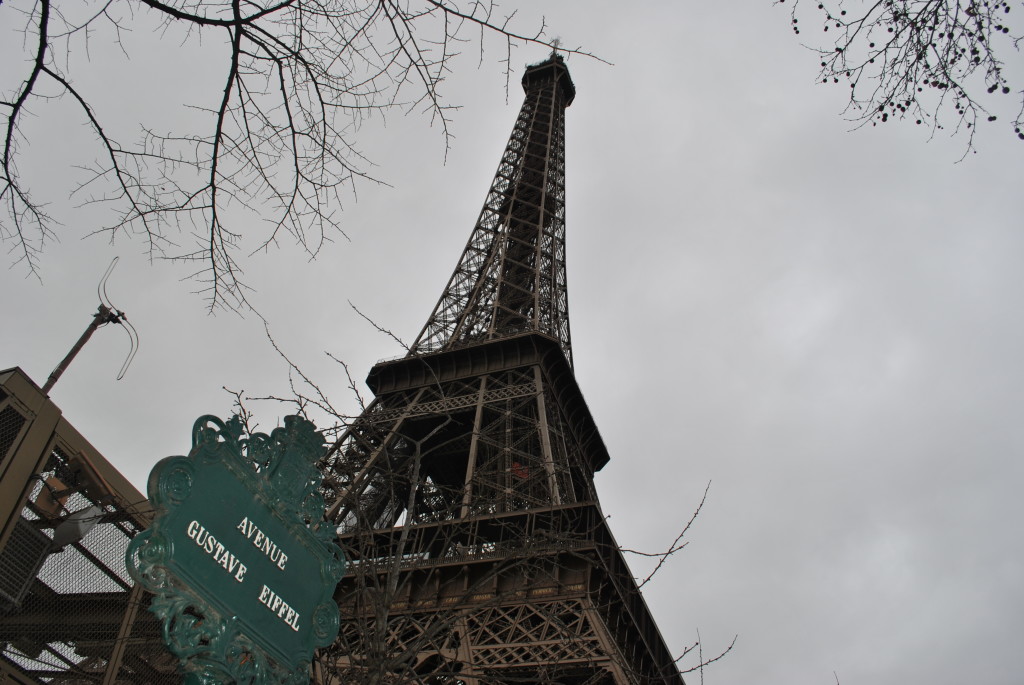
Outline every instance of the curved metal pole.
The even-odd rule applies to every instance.
[[[121,321],[121,314],[101,303],[92,321],[66,356],[57,366],[50,375],[42,389],[44,394],[48,394],[51,389],[73,360],[81,350],[97,328],[108,323],[117,323]]]

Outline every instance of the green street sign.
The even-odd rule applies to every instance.
[[[188,683],[306,683],[313,650],[332,643],[339,631],[338,609],[331,595],[345,569],[344,556],[332,540],[335,530],[323,520],[324,502],[319,490],[321,477],[314,464],[324,451],[323,440],[313,424],[298,416],[286,417],[284,428],[243,438],[241,421],[236,417],[226,423],[207,415],[196,421],[189,457],[170,457],[156,464],[150,476],[147,493],[158,513],[152,526],[133,540],[126,554],[129,571],[154,596],[150,609],[163,620],[165,642],[180,659]]]

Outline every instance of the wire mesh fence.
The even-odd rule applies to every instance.
[[[52,433],[41,441],[29,439],[37,417],[32,408],[34,397],[20,398],[7,389],[0,390],[0,444],[5,492],[22,492],[4,521],[0,549],[0,682],[9,674],[15,682],[59,683],[64,685],[150,683],[161,685],[181,682],[174,659],[164,647],[157,619],[145,609],[150,598],[134,586],[125,566],[125,552],[130,540],[148,525],[146,502],[134,488],[114,485],[123,483],[108,463],[71,428],[62,433],[65,422],[39,428]],[[12,474],[29,473],[20,483],[11,483]],[[31,445],[45,444],[42,455]]]

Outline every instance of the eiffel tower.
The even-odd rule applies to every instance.
[[[547,61],[527,68],[523,78],[525,99],[475,227],[448,285],[406,357],[374,365],[366,381],[376,397],[333,447],[324,465],[329,518],[339,526],[339,539],[350,560],[349,574],[336,591],[344,626],[336,644],[320,653],[314,670],[317,683],[557,683],[567,685],[683,682],[600,510],[592,477],[610,458],[574,376],[567,302],[565,255],[565,112],[576,91],[562,57],[554,53]]]

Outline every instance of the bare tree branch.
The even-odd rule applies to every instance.
[[[2,8],[25,14],[27,43],[24,74],[0,96],[5,120],[0,165],[0,237],[31,273],[39,275],[41,253],[60,228],[36,196],[46,196],[45,188],[30,188],[18,171],[18,162],[30,160],[32,148],[22,125],[30,106],[41,107],[68,96],[91,129],[99,156],[76,191],[85,203],[110,207],[112,219],[91,234],[144,236],[151,256],[196,263],[194,276],[211,309],[248,307],[240,256],[271,248],[286,236],[313,259],[327,242],[344,235],[338,214],[358,181],[379,182],[366,174],[367,161],[355,146],[354,127],[367,117],[397,107],[407,112],[423,107],[439,125],[447,146],[450,142],[449,111],[441,90],[468,26],[479,27],[481,56],[489,34],[510,45],[555,45],[545,37],[545,23],[534,33],[517,30],[514,13],[502,18],[491,1],[441,2],[434,0],[273,0],[264,3],[235,0],[109,0],[100,6],[62,7],[56,11],[49,0],[40,0],[25,10]],[[219,90],[188,106],[204,117],[198,128],[162,132],[141,120],[141,141],[125,145],[132,133],[116,129],[98,105],[103,94],[85,91],[73,74],[93,66],[83,58],[96,41],[109,41],[129,55],[120,38],[133,27],[148,28],[155,20],[163,41],[180,41],[183,50],[202,44],[224,46],[224,62],[210,66],[224,71]],[[259,216],[266,226],[253,226],[249,212]],[[43,83],[58,87],[56,95],[42,90]],[[565,53],[588,55],[585,51],[560,49]]]
[[[348,304],[357,314],[365,320],[379,332],[387,336],[400,345],[405,352],[409,352],[411,347],[395,334],[377,323],[371,318],[358,309],[350,300]]]
[[[817,1],[820,25],[830,40],[825,47],[808,46],[820,56],[819,80],[826,84],[848,83],[849,98],[845,113],[860,126],[904,119],[931,128],[932,135],[943,129],[966,137],[965,155],[975,149],[975,134],[981,121],[996,122],[994,108],[1002,106],[998,99],[1012,94],[1020,101],[1012,125],[1017,138],[1024,140],[1024,90],[1010,83],[1005,54],[1019,51],[1022,36],[1010,30],[1011,6],[1024,7],[1009,0],[879,0],[863,3],[846,0]],[[803,32],[798,15],[800,0],[792,2],[791,23],[796,35]]]
[[[665,551],[653,553],[641,552],[635,550],[623,548],[622,552],[640,556],[658,558],[658,562],[654,569],[641,581],[638,584],[638,588],[641,588],[651,581],[656,574],[663,566],[670,556],[687,546],[688,542],[682,541],[699,514],[705,503],[710,486],[710,480],[706,487],[701,500],[688,521],[672,543]]]
[[[703,684],[703,669],[707,666],[721,659],[732,650],[738,639],[738,635],[734,636],[728,647],[727,647],[716,656],[708,659],[704,659],[702,651],[702,643],[698,630],[698,639],[695,645],[698,649],[698,657],[699,663],[680,671],[683,674],[690,673],[696,671],[700,671],[701,675],[701,681]]]

